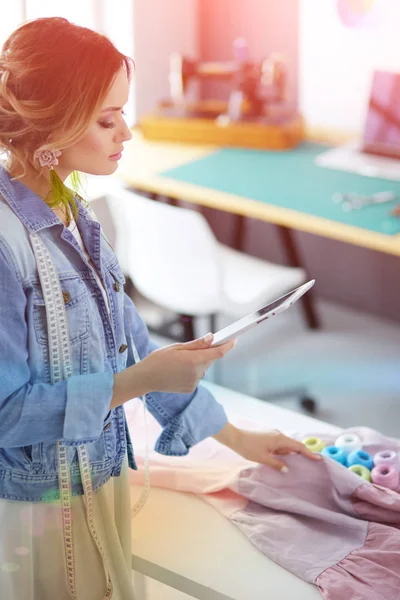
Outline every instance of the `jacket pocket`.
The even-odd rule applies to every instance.
[[[67,319],[70,341],[73,346],[89,336],[89,295],[84,283],[79,277],[63,278],[60,277],[60,282]],[[36,337],[39,344],[48,345],[48,318],[41,285],[34,282],[33,287],[33,318]]]
[[[28,463],[32,465],[34,464],[39,465],[41,462],[41,443],[29,446],[25,446],[21,448],[23,455]]]
[[[15,470],[21,472],[28,472],[35,467],[40,467],[41,461],[41,444],[39,443],[32,446],[9,448],[0,449],[0,465],[2,468]]]

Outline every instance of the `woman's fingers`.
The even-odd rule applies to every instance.
[[[296,453],[301,454],[310,459],[318,462],[322,458],[320,454],[311,452],[303,443],[290,438],[286,438],[285,445],[283,445],[275,452],[278,454],[283,454]]]
[[[286,474],[289,470],[286,464],[272,455],[268,455],[265,459],[264,464],[269,466],[276,470]]]

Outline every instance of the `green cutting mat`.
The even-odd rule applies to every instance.
[[[295,210],[375,232],[392,235],[400,233],[400,219],[390,215],[390,210],[399,202],[395,201],[370,207],[348,213],[344,212],[340,204],[336,204],[331,197],[337,192],[353,192],[365,194],[391,190],[395,192],[400,200],[400,182],[371,178],[349,173],[319,167],[313,162],[316,156],[328,147],[315,144],[306,143],[295,149],[285,152],[278,152],[235,149],[222,149],[203,158],[185,165],[162,173],[166,177],[212,189]]]

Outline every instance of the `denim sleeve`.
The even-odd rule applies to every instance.
[[[193,394],[184,394],[160,392],[152,392],[146,395],[146,401],[148,410],[164,428],[155,445],[155,450],[161,454],[178,456],[188,454],[190,447],[204,439],[219,432],[227,422],[227,417],[223,408],[206,388],[199,385]],[[149,338],[147,328],[137,311],[131,299],[126,294],[126,327],[130,329],[140,358],[144,358],[158,347]],[[130,348],[128,359],[130,365],[134,364],[133,354]],[[129,341],[129,330],[127,336]]]
[[[20,447],[43,442],[52,443],[60,440],[67,445],[78,445],[98,440],[104,426],[103,421],[108,411],[111,400],[114,380],[113,372],[72,376],[67,380],[55,384],[41,383],[32,383],[30,370],[28,362],[27,327],[25,319],[26,298],[20,278],[11,253],[0,238],[0,430],[0,447]]]

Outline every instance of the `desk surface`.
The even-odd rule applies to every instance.
[[[315,587],[305,582],[265,557],[235,526],[208,504],[198,497],[173,491],[152,488],[148,502],[132,523],[133,537],[133,567],[137,566],[139,570],[187,593],[206,600],[264,600],[268,597],[284,600],[320,600],[321,596]],[[263,419],[270,427],[292,432],[308,432],[312,431],[338,433],[340,429],[317,420],[241,394],[207,383],[210,388],[229,414],[253,420]],[[137,500],[141,489],[132,486],[132,503]]]
[[[348,214],[332,202],[332,192],[346,192],[371,193],[388,189],[400,192],[400,184],[321,168],[314,165],[314,158],[319,149],[316,145],[306,144],[298,149],[283,153],[233,149],[219,149],[214,147],[152,142],[144,140],[139,133],[135,132],[132,140],[126,144],[125,151],[117,173],[127,184],[139,189],[249,217],[400,256],[400,221],[389,216],[390,204],[374,207]]]

